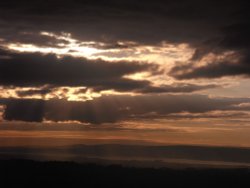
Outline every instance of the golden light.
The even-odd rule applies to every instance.
[[[12,87],[8,88],[4,87],[6,88],[0,88],[0,97],[3,98],[10,98],[37,99],[41,99],[45,100],[56,99],[65,99],[69,101],[82,101],[93,100],[93,99],[101,96],[101,93],[99,93],[92,91],[92,90],[85,87],[58,87],[52,88],[50,92],[46,94],[39,94],[39,92],[35,93],[37,94],[21,95],[21,96],[17,93],[22,92],[26,92],[30,90],[37,90],[45,88],[43,87],[38,88],[26,87]],[[1,107],[0,110],[1,112]]]
[[[169,65],[175,61],[185,61],[189,59],[194,53],[194,49],[187,44],[173,44],[165,42],[158,45],[152,46],[144,45],[140,45],[132,41],[118,41],[117,44],[123,46],[127,46],[124,48],[105,48],[106,44],[102,42],[94,41],[80,41],[76,39],[72,38],[70,33],[64,33],[57,34],[43,31],[39,34],[43,36],[48,36],[58,40],[62,40],[66,41],[65,43],[61,42],[55,43],[53,47],[49,46],[41,46],[32,44],[22,43],[7,43],[2,45],[11,50],[22,52],[37,52],[46,54],[51,53],[55,54],[59,57],[67,55],[78,57],[83,57],[91,59],[96,59],[100,58],[111,62],[120,60],[137,61],[141,61],[152,62],[157,63],[163,65]]]
[[[133,61],[145,63],[151,63],[158,64],[163,72],[163,74],[152,75],[150,72],[142,72],[123,76],[125,78],[135,80],[148,80],[154,85],[170,84],[174,82],[174,78],[164,73],[168,72],[177,62],[187,62],[192,56],[195,50],[187,44],[173,44],[166,42],[152,46],[146,45],[140,45],[132,41],[118,41],[117,44],[121,46],[127,46],[124,48],[111,48],[113,47],[107,48],[105,47],[111,44],[106,44],[102,42],[94,41],[80,41],[72,37],[70,33],[63,32],[59,34],[44,31],[39,33],[42,36],[47,36],[60,41],[52,46],[41,46],[32,44],[18,43],[10,43],[4,44],[5,48],[13,51],[24,52],[32,52],[30,53],[38,52],[44,54],[55,54],[59,58],[66,56],[81,57],[89,59],[102,59],[110,63],[119,63],[119,61],[128,61],[133,62]],[[77,88],[67,88],[67,93],[62,92],[62,88],[53,89],[53,93],[45,96],[45,99],[50,99],[52,96],[58,98],[66,98],[69,100],[90,100],[103,94],[118,94],[120,93],[112,90],[98,92],[98,93],[88,90],[87,93],[80,94],[76,94]],[[15,91],[7,90],[6,89],[5,94],[7,91],[9,96],[19,97],[15,95]],[[40,96],[31,96],[33,97],[40,98]]]
[[[0,121],[4,120],[3,119],[3,115],[5,107],[4,105],[0,105]]]

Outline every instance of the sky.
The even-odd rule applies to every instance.
[[[249,2],[244,0],[231,1],[197,0],[151,1],[113,0],[100,1],[96,0],[10,0],[0,2],[0,146],[56,145],[108,143],[170,145],[200,145],[246,147],[250,146],[250,39]]]

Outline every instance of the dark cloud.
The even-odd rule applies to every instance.
[[[239,55],[244,57],[234,66],[230,66],[232,62],[215,62],[216,66],[211,64],[201,70],[197,69],[192,71],[194,75],[184,75],[179,76],[174,73],[174,68],[171,75],[179,79],[190,78],[198,78],[202,77],[209,78],[234,75],[250,74],[249,69],[249,45],[250,47],[249,32],[250,25],[249,18],[249,2],[244,0],[232,1],[228,1],[224,0],[220,1],[179,0],[173,1],[169,0],[165,1],[159,0],[152,1],[146,0],[136,2],[131,0],[121,0],[118,2],[114,0],[99,1],[97,0],[85,0],[81,1],[77,0],[54,0],[46,1],[42,0],[26,1],[8,0],[10,1],[0,3],[0,37],[6,42],[23,42],[50,46],[57,42],[54,37],[42,36],[38,36],[41,31],[53,32],[59,34],[63,32],[70,32],[74,38],[86,41],[95,41],[104,42],[105,46],[99,46],[99,48],[123,48],[127,46],[119,45],[117,41],[132,41],[142,44],[158,44],[163,41],[168,41],[172,43],[187,43],[196,49],[196,53],[192,59],[197,59],[211,52],[219,54],[225,51],[232,50],[236,51]],[[211,65],[217,74],[210,73],[210,65]],[[226,66],[225,70],[221,67]]]
[[[184,79],[207,78],[217,78],[225,76],[235,76],[239,75],[250,77],[250,38],[249,34],[250,30],[250,22],[244,22],[230,25],[223,28],[223,36],[217,38],[212,41],[206,43],[202,46],[197,47],[196,52],[191,59],[191,63],[187,63],[184,65],[177,65],[171,69],[170,74],[171,75],[178,79]],[[221,61],[209,62],[203,66],[195,67],[196,62],[194,61],[199,61],[203,57],[209,53],[213,53],[217,55],[221,55],[224,51],[234,51],[235,57],[219,60]]]
[[[165,40],[175,42],[192,42],[204,40],[217,34],[220,26],[224,24],[230,24],[241,19],[238,15],[233,15],[240,12],[242,7],[246,7],[245,1],[241,0],[236,2],[230,1],[209,1],[203,2],[196,0],[189,0],[165,1],[157,0],[155,1],[145,0],[138,2],[130,0],[122,0],[118,2],[114,0],[108,0],[103,2],[96,0],[72,1],[68,0],[58,1],[59,0],[45,1],[38,0],[32,1],[23,1],[11,0],[8,2],[1,3],[0,15],[3,27],[6,31],[3,30],[3,35],[8,35],[10,40],[14,33],[6,32],[11,30],[16,32],[26,30],[37,32],[37,31],[46,30],[54,32],[59,32],[63,31],[72,33],[76,37],[87,40],[100,40],[104,41],[111,40],[117,41],[122,40],[137,41],[143,43],[157,43]]]
[[[176,66],[168,73],[178,79],[186,79],[205,78],[217,78],[225,76],[231,76],[244,75],[246,76],[250,74],[250,67],[248,64],[227,62],[221,61],[223,62],[214,62],[210,64],[204,66],[198,67],[194,67],[191,65]]]
[[[155,86],[151,86],[148,81],[132,82],[134,81],[127,80],[127,82],[122,82],[124,83],[114,81],[109,85],[113,85],[114,88],[116,88],[116,91],[123,92],[127,91],[128,85],[130,86],[132,92],[137,93],[142,93],[146,94],[151,93],[189,93],[197,91],[215,88],[221,86],[214,84],[205,85],[187,84],[175,84],[167,85]],[[98,92],[102,90],[106,90],[109,89],[104,86],[100,86],[98,87],[94,87],[93,90]]]
[[[63,39],[59,39],[55,37],[46,35],[43,35],[39,32],[33,33],[35,32],[30,32],[24,31],[26,32],[20,31],[15,35],[13,36],[4,36],[3,41],[3,42],[20,43],[29,44],[33,44],[42,47],[52,47],[61,48],[61,46],[57,44],[62,44],[66,45],[69,44],[69,41]]]
[[[123,77],[126,75],[145,71],[154,74],[160,74],[161,72],[157,65],[139,62],[129,62],[121,61],[112,63],[101,60],[90,60],[83,58],[78,58],[67,56],[62,58],[58,58],[54,55],[50,54],[48,55],[44,55],[37,53],[14,53],[2,50],[0,58],[0,84],[4,86],[35,87],[41,87],[45,85],[49,85],[49,87],[43,87],[43,89],[33,89],[26,91],[17,91],[18,96],[23,97],[23,96],[39,94],[42,95],[49,93],[53,87],[59,87],[63,86],[72,87],[86,87],[91,88],[95,91],[109,90],[113,89],[120,92],[154,93],[165,93],[170,92],[175,93],[190,92],[217,87],[217,85],[204,85],[184,84],[164,86],[152,86],[151,82],[146,80],[134,80]]]
[[[31,122],[40,122],[43,120],[44,114],[44,107],[45,101],[41,100],[11,100],[7,102],[6,107],[4,111],[3,118],[7,120],[17,120]]]
[[[173,84],[171,85],[163,85],[159,87],[155,86],[156,87],[151,86],[140,89],[134,90],[134,92],[143,93],[188,93],[196,91],[204,90],[213,88],[218,87],[220,86],[215,84],[204,85],[186,84]]]
[[[124,96],[118,96],[112,95],[110,96],[103,96],[90,101],[81,102],[77,102],[62,100],[49,100],[47,101],[31,99],[27,100],[15,99],[2,99],[0,103],[6,106],[4,113],[4,120],[36,121],[40,122],[44,119],[52,121],[77,121],[97,124],[114,122],[123,120],[153,117],[150,114],[157,118],[165,116],[167,118],[169,114],[184,112],[197,113],[204,113],[216,110],[226,111],[233,110],[242,110],[236,105],[243,103],[250,102],[248,98],[212,98],[202,95],[152,95],[130,96],[122,95]]]
[[[60,59],[51,54],[47,55],[43,55],[38,53],[6,53],[8,52],[2,54],[10,58],[1,59],[0,66],[0,85],[27,86],[42,86],[47,84],[55,86],[105,86],[110,89],[115,89],[115,85],[113,82],[118,86],[122,85],[128,89],[144,85],[148,83],[121,78],[126,75],[144,71],[157,72],[157,66],[152,64],[143,64],[139,62],[118,62],[110,63],[100,60],[89,60],[82,58],[64,57]]]

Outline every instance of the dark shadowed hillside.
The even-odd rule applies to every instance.
[[[2,160],[0,163],[1,169],[0,174],[1,186],[6,187],[10,186],[17,187],[36,187],[40,186],[71,187],[149,187],[246,187],[250,186],[250,169],[189,169],[178,170],[163,168],[159,169],[149,168],[131,168],[114,165],[112,166],[104,166],[92,164],[79,164],[71,162],[38,162],[26,160]]]
[[[126,166],[141,167],[175,167],[179,168],[194,167],[201,167],[202,168],[206,167],[220,168],[225,167],[227,168],[250,167],[250,149],[248,148],[200,146],[176,146],[172,145],[166,146],[154,146],[132,145],[125,145],[106,144],[102,145],[78,145],[55,147],[4,147],[0,148],[0,159],[29,159],[37,161],[72,161],[80,163],[84,163],[111,164],[121,164]]]

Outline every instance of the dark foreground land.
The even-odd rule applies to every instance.
[[[250,187],[250,169],[185,169],[170,169],[164,168],[160,169],[146,168],[137,168],[117,166],[106,166],[91,164],[79,164],[71,162],[39,162],[27,160],[2,160],[0,163],[0,179],[1,187],[43,187],[47,186],[64,187],[143,187]]]

